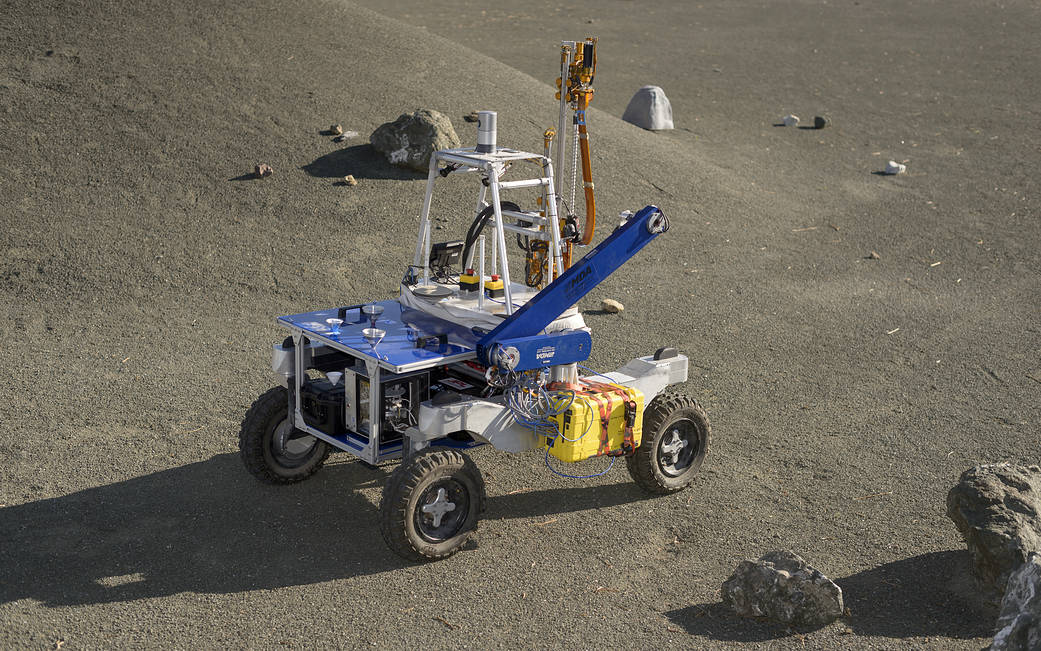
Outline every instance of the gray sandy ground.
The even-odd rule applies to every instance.
[[[341,2],[271,3],[23,2],[5,4],[0,35],[0,597],[0,647],[15,648],[360,646],[642,648],[980,648],[995,618],[971,595],[963,546],[944,512],[944,495],[962,469],[981,461],[1038,462],[1041,394],[1041,317],[1037,178],[1041,159],[1038,10],[1032,3],[611,3],[587,11],[538,2],[517,10],[479,3],[379,2],[367,9]],[[533,149],[556,113],[550,87],[559,39],[600,35],[601,67],[590,125],[604,235],[617,211],[656,202],[671,215],[674,227],[581,304],[594,331],[593,368],[610,369],[668,343],[693,360],[687,392],[707,406],[714,425],[714,449],[694,487],[673,497],[646,500],[621,469],[585,483],[554,478],[536,454],[473,453],[488,482],[489,507],[475,541],[446,563],[408,565],[384,548],[374,510],[390,467],[372,470],[339,456],[311,481],[287,489],[262,486],[246,474],[235,453],[239,420],[253,399],[273,383],[266,350],[281,337],[274,316],[392,295],[412,243],[424,180],[381,163],[364,138],[377,125],[421,105],[449,114],[465,143],[475,136],[461,116],[480,107],[499,110],[500,142]],[[832,626],[803,633],[731,616],[719,604],[718,587],[740,560],[776,548],[796,549],[845,588],[850,614]],[[618,120],[631,92],[646,82],[663,86],[673,102],[677,131],[652,135]],[[438,206],[461,233],[472,200],[460,182]],[[772,127],[787,112],[831,115],[835,127],[822,131]],[[334,121],[363,134],[345,147],[318,133]],[[888,159],[909,161],[906,176],[877,176]],[[245,178],[258,161],[273,165],[276,174],[262,182]],[[621,316],[597,313],[604,296],[626,303]],[[333,183],[348,172],[361,181],[354,189]]]

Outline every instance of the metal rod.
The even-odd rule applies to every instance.
[[[571,132],[567,128],[568,102],[567,98],[568,94],[567,80],[568,81],[570,65],[573,61],[575,42],[571,41],[563,41],[561,48],[561,64],[560,77],[561,81],[558,124],[556,143],[555,167],[558,174],[566,174],[566,168],[564,164],[567,136]]]
[[[483,234],[478,237],[479,247],[479,272],[478,276],[479,282],[478,307],[479,311],[484,309],[484,285],[485,263],[485,237]]]
[[[437,171],[437,156],[432,154],[429,166],[428,177],[421,213],[421,221],[413,265],[417,267],[423,264],[424,270],[424,284],[428,283],[429,267],[429,251],[425,240],[429,231],[430,222],[429,217],[431,202]]]
[[[500,276],[504,284],[506,307],[507,316],[513,314],[512,294],[507,259],[507,251],[500,202],[498,172],[497,165],[492,165],[494,175],[489,175],[490,187],[495,218],[495,231],[498,247],[493,247],[493,270],[495,266],[494,258],[497,248],[502,261],[501,272]]]
[[[482,184],[479,193],[478,199],[474,213],[474,220],[487,205],[486,200],[487,186]],[[467,259],[463,261],[464,271],[467,269],[472,268],[472,262],[474,255],[472,248]]]
[[[551,264],[556,267],[554,275],[554,269],[550,269],[548,275],[551,281],[564,271],[563,265],[556,198],[556,192],[553,180],[554,174],[552,162],[546,161],[548,183],[547,188],[546,214],[548,223],[550,227],[550,238],[553,258]]]
[[[502,182],[500,182],[500,189],[513,189],[533,187],[544,185],[548,182],[548,178],[533,178],[535,179],[530,179]]]

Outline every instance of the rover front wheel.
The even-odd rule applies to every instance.
[[[648,493],[667,494],[681,490],[692,482],[708,451],[710,436],[710,427],[707,415],[693,398],[679,394],[665,394],[654,399],[644,414],[642,440],[634,455],[627,458],[628,469],[635,482]]]
[[[475,464],[464,454],[456,450],[431,448],[423,451],[402,462],[389,477],[380,503],[380,520],[381,532],[388,545],[394,552],[407,559],[417,561],[442,559],[457,552],[477,526],[477,522],[485,504],[485,487],[483,479]]]

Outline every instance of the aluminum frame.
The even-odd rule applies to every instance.
[[[432,246],[430,211],[436,180],[441,175],[438,166],[441,162],[459,166],[449,173],[480,172],[487,181],[480,186],[474,217],[489,205],[487,198],[489,193],[494,212],[492,259],[491,274],[499,273],[504,285],[506,315],[513,315],[514,309],[505,234],[506,230],[549,241],[553,260],[553,268],[560,271],[563,261],[558,218],[557,199],[552,160],[544,155],[504,148],[488,153],[478,153],[474,147],[436,151],[431,157],[420,219],[420,224],[413,264],[414,268],[422,268],[423,284],[430,283],[429,257]],[[545,217],[501,209],[501,191],[519,188],[543,188]],[[503,181],[502,177],[513,162],[529,162],[538,166],[543,174],[531,178]],[[547,229],[543,231],[515,223],[522,219]],[[503,221],[508,217],[514,222]]]

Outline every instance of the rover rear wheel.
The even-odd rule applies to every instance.
[[[249,409],[241,426],[239,438],[240,455],[246,467],[255,477],[267,483],[284,484],[299,482],[313,475],[324,463],[330,452],[329,446],[324,442],[292,426],[289,416],[287,392],[286,388],[279,386],[271,389],[260,396]]]

